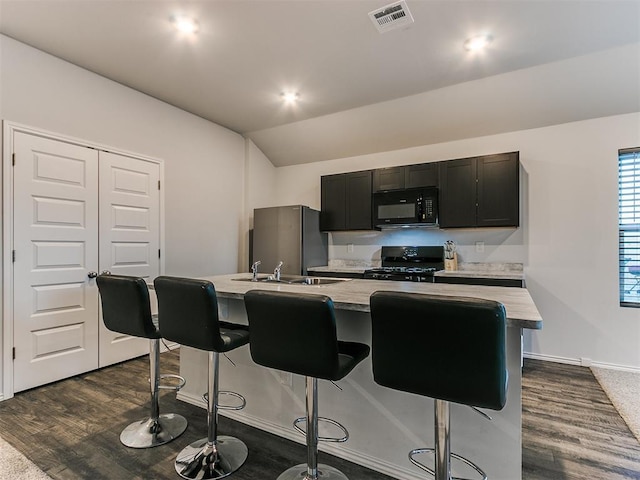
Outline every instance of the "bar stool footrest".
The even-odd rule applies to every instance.
[[[178,384],[174,385],[166,384],[165,385],[159,384],[158,387],[160,389],[165,389],[179,391],[185,386],[186,382],[185,378],[179,375],[173,374],[162,374],[158,377],[162,380],[168,378],[174,379],[178,380]]]
[[[419,448],[410,451],[408,455],[410,462],[435,477],[435,471],[424,464],[415,459],[414,456],[425,453],[435,453],[435,448]],[[473,469],[482,477],[481,480],[488,480],[485,472],[472,462],[464,457],[454,453],[451,453],[451,458],[455,459],[464,463]],[[452,480],[472,480],[469,479],[458,477],[452,477]]]
[[[318,417],[318,422],[323,421],[333,425],[337,427],[345,433],[342,437],[325,437],[319,436],[317,440],[321,441],[337,443],[342,443],[347,441],[349,437],[349,433],[347,429],[341,424],[335,420],[324,417]],[[293,426],[295,430],[304,435],[306,435],[306,431],[302,428],[297,425],[301,423],[306,423],[307,417],[300,417],[293,421]]]
[[[230,405],[218,405],[217,408],[219,410],[231,410],[236,411],[244,409],[246,405],[246,399],[240,394],[235,392],[227,391],[219,391],[217,395],[229,395],[240,399],[241,404],[236,406]],[[205,402],[208,403],[208,393],[203,393],[202,397]]]

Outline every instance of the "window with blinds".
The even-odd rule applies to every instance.
[[[619,276],[620,296],[620,306],[640,307],[640,148],[619,150],[619,172],[618,176],[619,188]]]

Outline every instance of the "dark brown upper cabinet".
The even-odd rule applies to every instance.
[[[399,167],[394,167],[377,169],[373,171],[373,192],[377,192],[402,189],[405,188],[405,169],[404,165]]]
[[[411,165],[405,167],[405,188],[430,187],[437,187],[439,183],[439,171],[438,166],[440,162],[434,162],[430,163]]]
[[[440,213],[439,224],[441,228],[484,227],[519,227],[519,152],[507,153],[440,162]]]
[[[321,201],[320,230],[325,231],[345,230],[346,225],[346,177],[344,174],[321,176]]]
[[[377,169],[373,171],[373,192],[377,192],[422,187],[436,187],[438,184],[438,170],[437,163],[426,163],[413,165],[394,167]]]
[[[322,231],[368,230],[372,230],[372,171],[353,172],[344,174],[321,176],[321,204],[320,227]]]
[[[485,156],[478,159],[477,173],[478,179],[477,185],[478,195],[477,227],[502,226],[519,227],[519,156],[518,152],[511,153]]]
[[[475,157],[441,162],[440,166],[439,213],[439,224],[440,228],[476,226],[476,191],[477,163]]]

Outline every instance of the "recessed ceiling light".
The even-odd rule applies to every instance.
[[[477,35],[473,37],[468,38],[464,43],[464,48],[469,51],[474,52],[482,50],[490,44],[492,40],[492,36],[487,34],[483,34],[481,35]]]
[[[182,16],[172,17],[172,22],[177,30],[183,33],[188,34],[192,34],[198,32],[198,22],[194,19]]]
[[[296,103],[299,98],[299,94],[296,92],[284,92],[280,94],[284,102],[288,104],[292,104]]]

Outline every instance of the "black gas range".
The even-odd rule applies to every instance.
[[[434,282],[434,273],[444,268],[444,246],[383,246],[381,254],[382,267],[365,270],[364,275],[364,279],[424,282]]]

